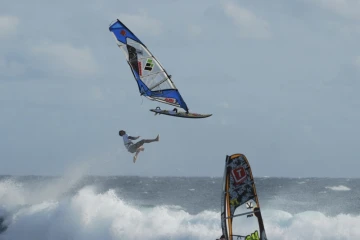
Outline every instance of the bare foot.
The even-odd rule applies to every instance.
[[[135,163],[137,158],[137,156],[136,154],[133,158],[133,162]]]

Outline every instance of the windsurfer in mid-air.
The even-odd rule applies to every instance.
[[[119,133],[120,136],[123,137],[124,144],[127,149],[130,153],[135,153],[133,160],[134,164],[140,151],[144,151],[143,143],[149,143],[157,141],[159,141],[159,135],[154,139],[143,139],[135,143],[134,143],[130,140],[135,140],[139,138],[139,136],[137,137],[128,136],[124,130],[120,130]]]

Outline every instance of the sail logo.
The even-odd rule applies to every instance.
[[[245,240],[260,240],[259,235],[257,229],[255,232],[250,235],[246,236]]]
[[[230,205],[235,206],[235,205],[238,206],[239,204],[238,199],[233,199],[229,201],[230,203]]]
[[[233,169],[231,173],[233,177],[234,181],[235,179],[235,184],[241,184],[246,178],[246,173],[244,167],[238,167],[240,168]]]
[[[151,71],[153,68],[154,64],[152,59],[147,59],[147,61],[144,69],[148,71]]]
[[[164,100],[169,103],[174,103],[177,101],[175,99],[171,98],[165,98]]]

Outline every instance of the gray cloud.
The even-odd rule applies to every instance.
[[[315,3],[318,3],[320,6],[332,11],[332,12],[348,19],[351,19],[360,20],[360,2],[359,2],[355,0],[316,0]]]
[[[239,36],[247,38],[268,38],[272,35],[269,30],[269,23],[255,15],[252,11],[240,6],[234,2],[228,1],[223,4],[224,11],[225,13],[239,29]]]
[[[33,59],[35,59],[40,62],[37,65],[49,70],[51,72],[57,75],[67,74],[69,76],[75,77],[80,75],[88,77],[93,75],[97,73],[99,68],[98,64],[89,47],[81,47],[77,48],[70,45],[71,44],[57,43],[45,43],[32,47],[30,50],[33,55]]]
[[[358,111],[360,100],[359,95],[358,40],[359,34],[351,27],[357,24],[357,18],[340,19],[332,10],[308,1],[299,0],[294,2],[283,0],[274,4],[267,1],[240,2],[196,1],[98,1],[94,0],[73,2],[68,0],[55,2],[41,0],[34,2],[4,0],[0,15],[0,108],[0,156],[3,174],[61,174],[63,169],[77,161],[94,161],[99,164],[88,171],[95,174],[221,176],[225,155],[240,152],[249,157],[255,176],[344,176],[349,177],[356,176],[359,156],[357,149],[360,115]],[[140,97],[137,86],[123,55],[108,29],[110,22],[118,18],[122,19],[148,47],[173,77],[175,83],[192,112],[213,113],[211,118],[199,120],[181,119],[153,115],[148,109],[158,106],[167,107]],[[123,143],[116,132],[124,127],[130,134],[148,138],[161,134],[161,142],[146,145],[135,166],[132,162],[132,156],[124,150]],[[342,171],[337,165],[339,158],[342,162]],[[239,33],[246,34],[239,38]]]

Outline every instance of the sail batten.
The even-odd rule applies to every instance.
[[[226,219],[232,218],[245,215],[250,214],[252,214],[260,211],[249,211],[251,212],[247,212],[243,213],[230,216],[225,218]]]

